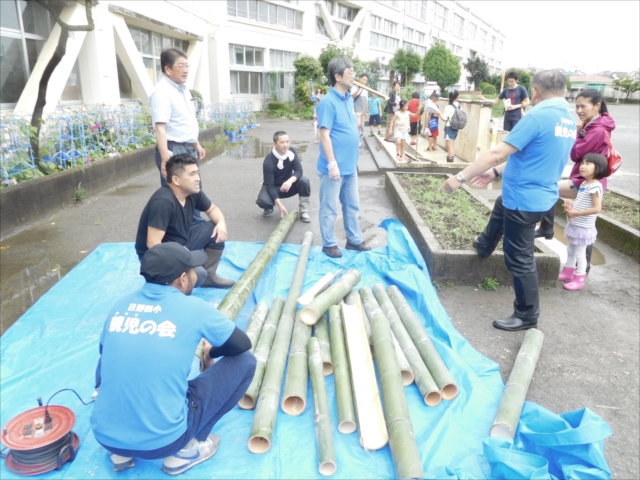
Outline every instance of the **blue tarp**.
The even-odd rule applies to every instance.
[[[381,225],[388,230],[388,246],[362,254],[346,251],[341,259],[333,260],[312,247],[303,288],[308,289],[327,272],[356,267],[363,277],[357,288],[378,283],[398,285],[428,331],[436,347],[459,385],[460,393],[455,399],[427,408],[414,384],[405,389],[426,478],[610,478],[611,474],[604,459],[604,438],[612,434],[606,422],[587,409],[557,415],[533,403],[526,402],[514,442],[501,437],[487,438],[503,388],[498,365],[475,351],[453,326],[432,285],[424,261],[406,229],[397,220],[387,220]],[[131,243],[102,244],[39,300],[2,338],[1,350],[1,425],[23,411],[37,406],[36,397],[47,398],[61,388],[75,388],[85,400],[92,395],[100,332],[112,304],[120,297],[142,286],[138,261]],[[251,454],[246,447],[254,412],[235,408],[213,428],[223,438],[216,457],[184,473],[182,478],[321,478],[317,470],[312,399],[309,384],[308,408],[297,418],[279,412],[271,450],[263,455]],[[44,476],[51,478],[170,478],[161,472],[162,461],[137,460],[134,469],[115,474],[107,454],[94,439],[89,424],[91,406],[82,406],[71,392],[58,394],[52,403],[70,407],[78,417],[74,429],[82,442],[75,462]],[[333,376],[327,378],[337,456],[336,478],[395,478],[389,447],[367,453],[360,447],[357,433],[345,436],[337,431]],[[265,300],[269,305],[275,296],[285,297],[301,246],[284,244],[261,278],[236,322],[243,329],[257,301]],[[228,242],[220,274],[237,279],[262,247],[260,243]],[[193,293],[217,306],[226,292],[215,289],[198,289]],[[1,463],[0,478],[18,478]],[[198,374],[195,357],[191,374]]]

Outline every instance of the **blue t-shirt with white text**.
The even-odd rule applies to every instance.
[[[359,148],[359,136],[357,128],[357,121],[354,111],[354,102],[348,90],[343,96],[332,86],[329,91],[318,104],[317,111],[319,129],[325,128],[329,130],[334,154],[341,175],[349,175],[357,173],[357,167]],[[320,153],[317,163],[317,170],[324,175],[328,175],[327,160],[322,144],[320,144]]]
[[[576,137],[576,125],[568,108],[568,104],[564,98],[558,97],[542,101],[530,110],[503,141],[518,149],[516,153],[510,155],[503,173],[502,190],[502,200],[505,207],[512,210],[520,210],[530,212],[546,212],[554,205],[558,198],[558,190],[557,183],[560,179]]]
[[[100,369],[101,383],[91,418],[91,424],[95,437],[102,445],[129,450],[154,450],[170,444],[183,435],[187,428],[188,407],[187,402],[188,377],[196,348],[203,337],[216,347],[228,341],[236,325],[225,317],[214,307],[202,299],[185,295],[173,286],[146,283],[141,289],[117,302],[106,320],[101,336],[102,355]]]

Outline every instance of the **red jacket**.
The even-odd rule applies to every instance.
[[[607,113],[603,113],[581,130],[579,130],[575,143],[570,153],[570,157],[575,163],[571,172],[570,179],[578,188],[585,179],[580,174],[579,170],[581,161],[586,154],[591,153],[597,153],[608,156],[608,146],[605,134],[607,131],[610,137],[612,131],[616,128],[613,118]],[[607,179],[600,179],[603,189],[607,189]],[[584,137],[579,136],[581,131],[584,131]]]

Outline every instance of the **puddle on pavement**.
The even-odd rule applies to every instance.
[[[600,252],[598,248],[594,246],[592,249],[591,265],[596,266],[605,264],[605,259],[604,255]],[[565,245],[567,245],[568,241],[564,235],[564,227],[558,224],[559,223],[554,223],[554,238],[556,239]]]
[[[247,140],[241,143],[233,144],[228,144],[226,154],[230,158],[238,159],[251,158],[262,159],[272,151],[273,144],[269,142],[265,142],[253,137],[248,137]],[[303,158],[301,154],[307,151],[308,142],[300,141],[292,141],[291,144],[300,155],[302,161]]]

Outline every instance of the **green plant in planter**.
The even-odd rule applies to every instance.
[[[497,279],[490,277],[486,277],[483,282],[478,284],[479,287],[484,289],[487,291],[497,291],[499,286]]]
[[[80,182],[75,192],[74,197],[74,201],[77,203],[81,203],[83,199],[85,194],[85,190],[81,187],[81,182]]]
[[[216,148],[224,147],[228,142],[228,137],[224,135],[216,135],[214,138],[214,144]]]

